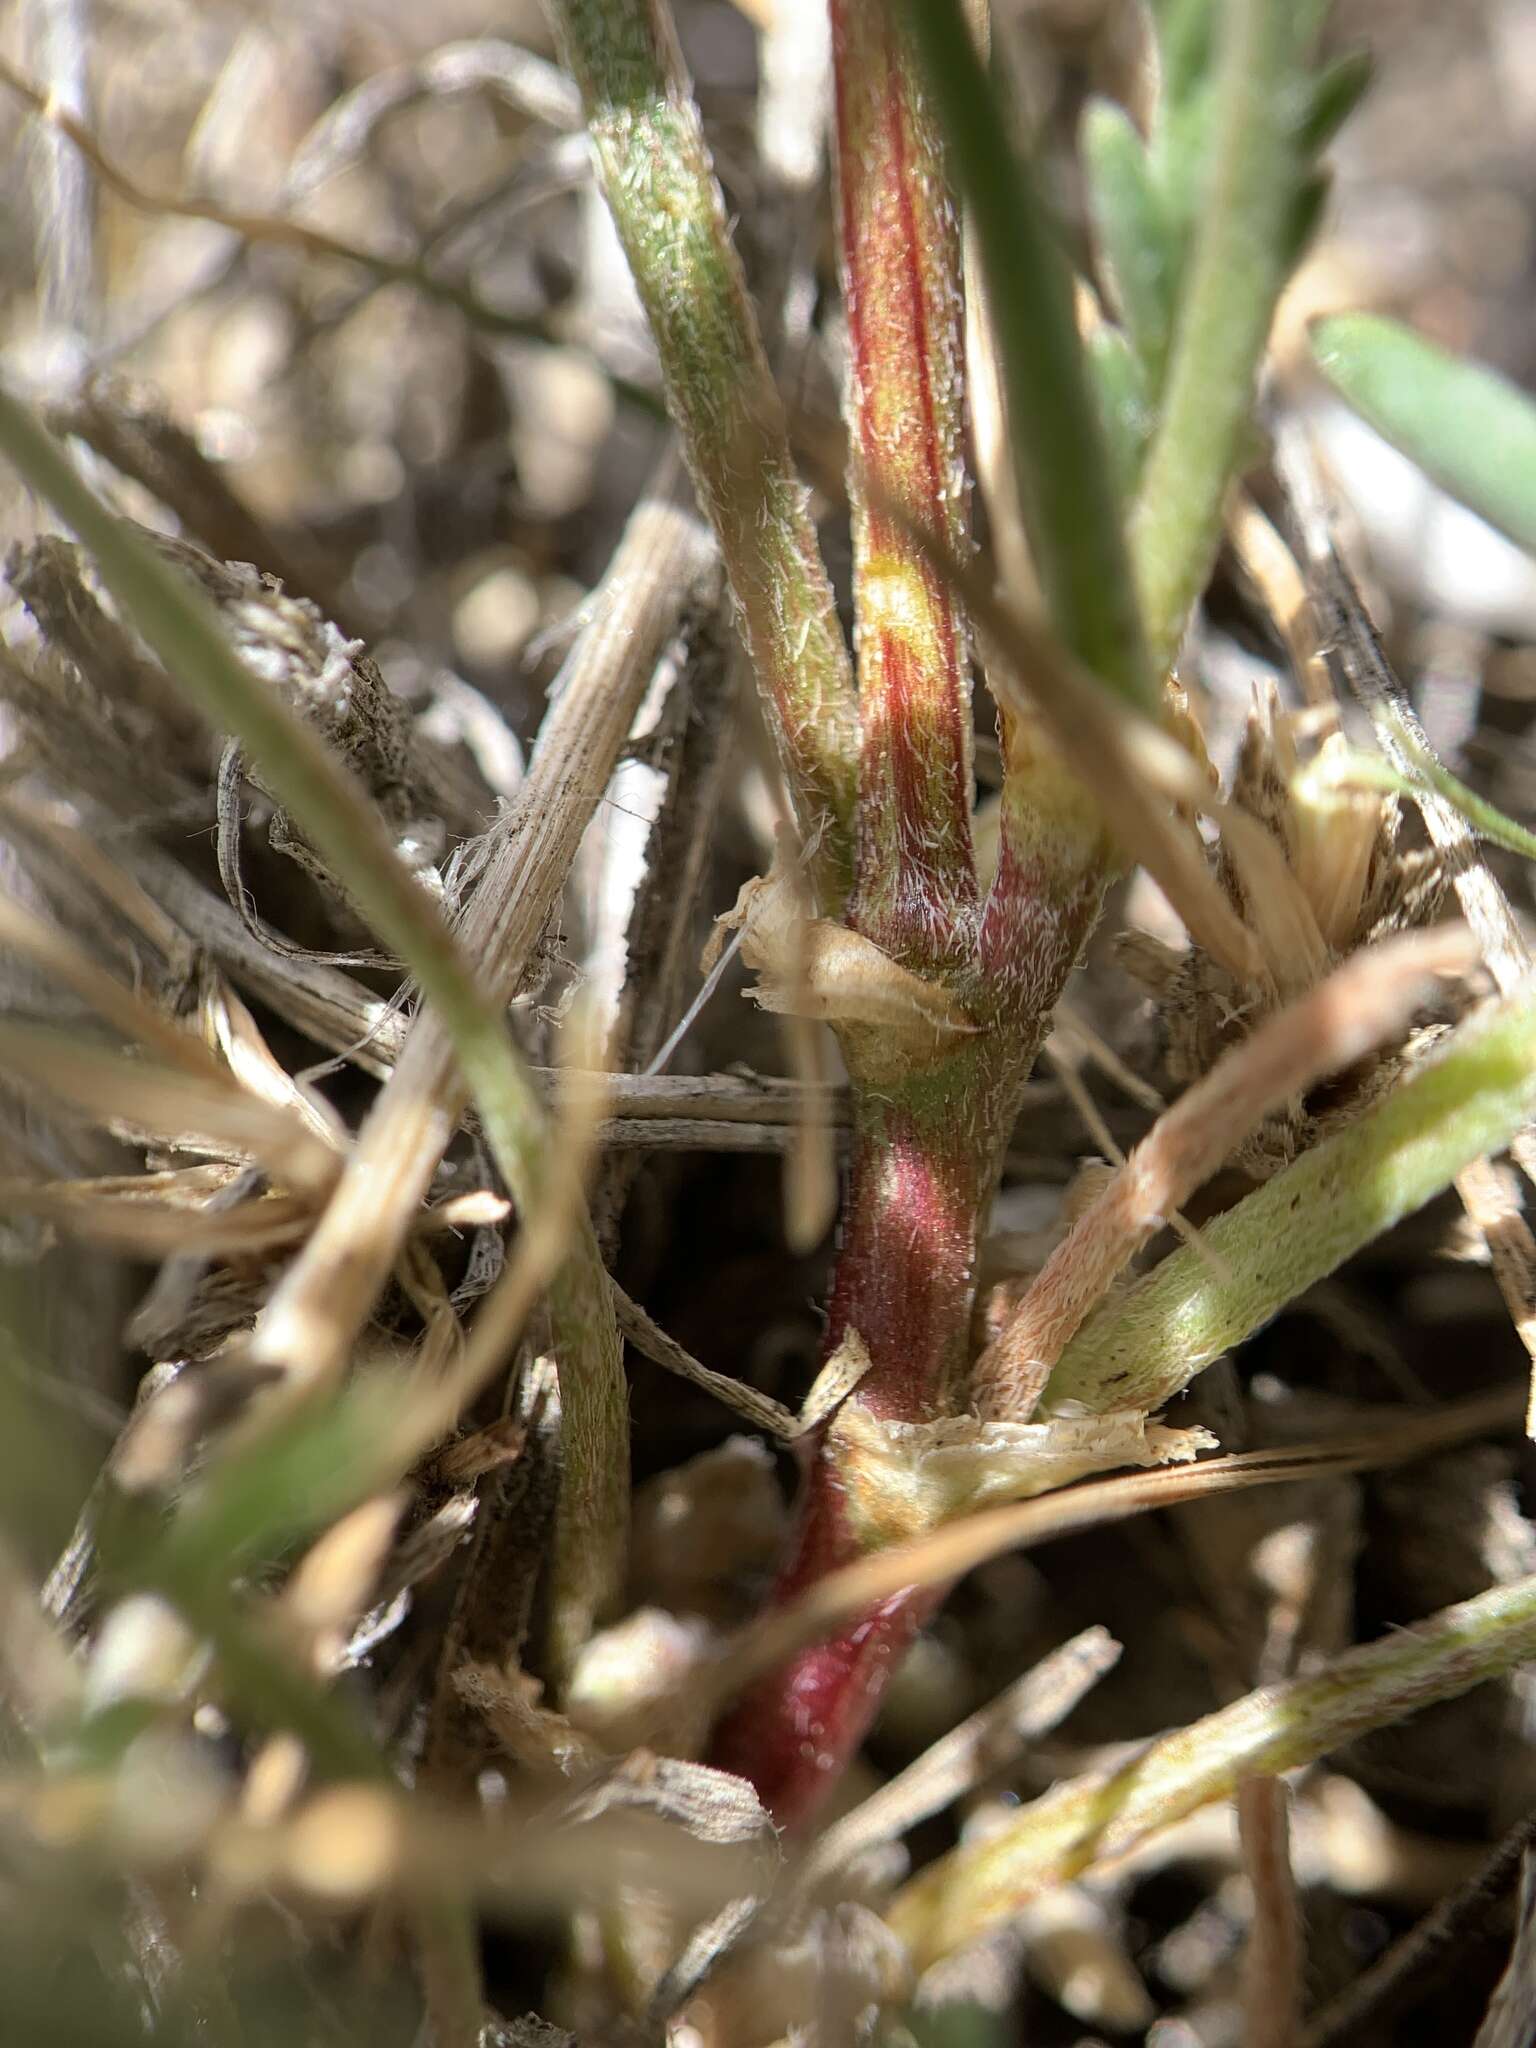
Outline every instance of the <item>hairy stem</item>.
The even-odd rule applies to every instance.
[[[853,1398],[882,1421],[923,1421],[952,1411],[961,1402],[978,1230],[995,1189],[1004,1143],[1051,1010],[1098,910],[1098,873],[1059,875],[1043,857],[1018,863],[1007,917],[991,902],[981,957],[973,997],[987,1024],[977,1040],[925,1075],[856,1090],[853,1164],[827,1340],[829,1353],[855,1334],[869,1353],[870,1369]],[[803,1649],[748,1689],[717,1732],[714,1761],[751,1779],[781,1825],[796,1826],[810,1819],[865,1735],[889,1677],[917,1630],[944,1598],[943,1585],[892,1593],[851,1625]],[[794,1552],[770,1603],[778,1609],[860,1553],[834,1448],[822,1439],[807,1448],[801,1520]]]
[[[920,1086],[901,1089],[896,1100],[860,1092],[844,1240],[837,1267],[827,1339],[828,1356],[852,1334],[862,1342],[872,1362],[856,1398],[882,1419],[901,1421],[932,1416],[960,1370],[969,1318],[976,1221],[984,1180],[965,1133],[956,1133],[953,1106],[976,1087],[975,1055],[966,1052]],[[717,1732],[713,1761],[750,1778],[781,1825],[798,1825],[809,1818],[863,1738],[896,1662],[942,1593],[897,1593],[837,1635],[812,1646],[749,1690]],[[782,1605],[858,1553],[835,1457],[820,1439],[807,1450],[800,1525],[794,1552],[775,1589],[772,1605]]]
[[[900,24],[884,6],[865,0],[831,0],[843,291],[849,330],[849,413],[861,739],[857,884],[849,919],[910,968],[935,970],[964,958],[971,941],[977,890],[970,835],[970,698],[966,640],[953,593],[888,506],[930,523],[956,551],[965,545],[959,223],[945,181],[939,144]]]
[[[1297,1769],[1368,1732],[1509,1671],[1536,1653],[1536,1577],[1529,1577],[1446,1609],[1421,1623],[1345,1653],[1314,1676],[1258,1691],[1197,1723],[1156,1740],[1124,1767],[1072,1781],[1038,1799],[997,1834],[938,1860],[898,1894],[889,1917],[921,1968],[1000,1925],[1026,1900],[1098,1863],[1125,1854],[1149,1835],[1215,1800],[1231,1796],[1242,1781]]]
[[[848,661],[803,489],[791,460],[783,407],[772,379],[665,0],[549,0],[560,47],[581,91],[599,175],[659,351],[670,410],[680,429],[689,466],[720,543],[747,651],[773,715],[781,753],[807,844],[820,908],[835,915],[851,882],[858,720]]]
[[[871,1361],[854,1399],[878,1421],[929,1421],[961,1403],[977,1232],[994,1190],[1002,1147],[1048,1015],[1094,916],[1107,849],[1097,815],[1048,750],[1011,746],[1009,809],[1000,874],[981,917],[970,843],[967,651],[950,582],[914,534],[929,529],[953,555],[965,544],[959,395],[961,268],[958,230],[903,21],[870,0],[832,0],[843,277],[848,316],[862,743],[858,875],[849,921],[913,970],[943,979],[977,1020],[977,1036],[939,1062],[896,1071],[849,1036],[855,1133],[844,1233],[832,1294],[828,1353],[856,1337]],[[715,1761],[749,1776],[783,1825],[808,1821],[865,1733],[897,1661],[944,1593],[933,1588],[897,1594],[769,1674],[745,1695],[717,1733]],[[799,1536],[772,1603],[781,1606],[858,1554],[835,1438],[807,1446]],[[1066,570],[1073,618],[1118,678],[1125,649],[1093,638],[1082,562]],[[1071,446],[1074,488],[1098,475],[1066,425],[1042,455]]]

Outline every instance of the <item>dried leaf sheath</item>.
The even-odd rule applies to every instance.
[[[836,913],[851,877],[857,717],[846,652],[802,487],[791,460],[783,407],[772,380],[670,17],[650,0],[551,0],[550,12],[566,59],[580,87],[600,178],[652,328],[690,468],[720,542],[747,650],[774,715],[780,748],[811,857],[821,910]]]
[[[951,589],[884,505],[893,503],[933,526],[956,552],[966,544],[966,495],[962,456],[962,318],[958,219],[945,179],[940,147],[903,33],[888,8],[867,0],[832,0],[843,292],[848,325],[856,625],[861,724],[858,872],[851,917],[856,926],[908,965],[940,966],[964,956],[977,895],[970,834],[969,684],[966,638]]]

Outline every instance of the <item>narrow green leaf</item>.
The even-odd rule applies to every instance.
[[[1391,318],[1358,312],[1333,316],[1313,324],[1310,341],[1319,368],[1349,405],[1448,492],[1521,545],[1536,552],[1536,400],[1490,368],[1452,356]]]
[[[1514,821],[1445,768],[1432,753],[1415,745],[1412,734],[1400,725],[1397,735],[1415,770],[1411,774],[1374,754],[1352,749],[1336,759],[1326,777],[1318,777],[1317,786],[1368,788],[1419,800],[1430,791],[1447,801],[1482,839],[1527,860],[1536,860],[1536,834]]]
[[[1090,208],[1102,266],[1124,328],[1144,366],[1150,389],[1160,390],[1170,342],[1181,255],[1179,241],[1166,214],[1140,135],[1124,109],[1106,99],[1093,99],[1083,114],[1080,142]]]
[[[183,1586],[199,1585],[210,1599],[234,1579],[276,1565],[300,1541],[314,1535],[397,1477],[382,1456],[395,1403],[380,1385],[360,1379],[333,1399],[310,1402],[209,1464],[199,1488],[143,1555],[130,1549],[122,1568]]]
[[[1169,111],[1183,106],[1209,73],[1217,7],[1216,0],[1156,0],[1155,10],[1162,80],[1162,101]]]
[[[1210,168],[1201,180],[1201,212],[1180,303],[1158,430],[1147,459],[1130,528],[1142,613],[1154,666],[1162,672],[1175,658],[1192,607],[1209,574],[1219,538],[1225,496],[1243,449],[1257,371],[1286,267],[1298,180],[1297,121],[1305,87],[1302,37],[1290,0],[1232,0],[1223,11]]]
[[[1183,103],[1163,106],[1147,151],[1148,165],[1159,199],[1170,242],[1174,272],[1171,290],[1177,296],[1206,185],[1217,99],[1212,79],[1204,76]]]
[[[1093,1411],[1160,1408],[1200,1372],[1370,1242],[1444,1190],[1468,1163],[1504,1148],[1536,1109],[1536,993],[1524,993],[1461,1025],[1436,1059],[1345,1130],[1316,1146],[1246,1199],[1202,1228],[1204,1246],[1176,1251],[1118,1300],[1101,1307],[1067,1348],[1049,1382],[1044,1405],[1051,1411],[1072,1400]]]
[[[1328,146],[1358,105],[1373,79],[1374,63],[1369,51],[1355,50],[1345,53],[1318,74],[1312,84],[1309,104],[1300,129],[1299,140],[1303,150],[1315,155]]]
[[[1536,1578],[1526,1576],[1339,1654],[1316,1673],[1248,1694],[1199,1721],[1149,1742],[1121,1765],[1058,1784],[998,1828],[968,1841],[911,1879],[893,1900],[887,1916],[921,1969],[1004,1924],[1031,1898],[1080,1874],[1092,1864],[1121,1858],[1150,1835],[1217,1799],[1230,1798],[1242,1780],[1295,1770],[1376,1728],[1519,1667],[1536,1652]]]
[[[1095,330],[1088,341],[1088,356],[1098,397],[1101,418],[1117,484],[1126,500],[1133,496],[1153,427],[1154,416],[1146,367],[1122,331],[1105,323]]]
[[[1008,402],[1010,433],[1023,515],[1053,623],[1066,645],[1116,693],[1148,709],[1155,700],[1111,463],[1077,328],[1071,276],[1052,220],[1026,164],[1013,151],[995,88],[977,54],[959,0],[907,0],[907,12],[944,130],[956,183],[972,211],[984,260]]]
[[[1321,226],[1333,188],[1332,173],[1321,169],[1304,178],[1293,197],[1288,222],[1280,240],[1285,270],[1290,271],[1298,265]]]

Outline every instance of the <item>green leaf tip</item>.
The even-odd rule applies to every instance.
[[[1482,364],[1456,357],[1394,319],[1368,312],[1323,317],[1310,328],[1312,355],[1323,375],[1348,405],[1446,491],[1523,547],[1536,553],[1536,399]]]

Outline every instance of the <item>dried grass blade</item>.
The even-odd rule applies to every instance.
[[[186,934],[122,861],[117,859],[80,827],[74,807],[63,803],[30,800],[12,789],[0,788],[0,817],[82,878],[168,961],[189,960],[191,948]],[[167,856],[160,856],[180,874],[185,872]],[[198,888],[188,875],[188,887]]]
[[[517,806],[486,843],[484,870],[457,923],[463,951],[484,965],[492,1003],[509,1003],[517,992],[647,686],[655,660],[675,626],[687,590],[709,561],[709,549],[670,457],[634,515],[602,585],[590,601],[588,625],[557,683]],[[335,1374],[390,1269],[466,1103],[449,1022],[428,1010],[412,1020],[387,1083],[359,1133],[351,1167],[309,1244],[272,1297],[254,1340],[259,1357],[286,1365],[297,1355],[320,1377]],[[527,1192],[531,1178],[517,1161],[497,1159],[515,1194]]]
[[[122,849],[125,866],[163,920],[174,920],[175,945],[205,950],[237,984],[264,1002],[310,1040],[379,1079],[388,1079],[403,1044],[410,1021],[398,1000],[381,997],[339,969],[316,963],[297,963],[267,950],[248,934],[237,914],[169,855],[149,844],[135,843]]]
[[[0,1021],[0,1065],[102,1123],[149,1131],[163,1139],[179,1142],[204,1141],[258,1159],[287,1184],[312,1194],[324,1194],[334,1183],[340,1164],[336,1152],[294,1119],[211,1070],[201,1076],[126,1056],[83,1036],[53,1027]]]
[[[85,1870],[129,1871],[149,1879],[183,1875],[190,1860],[232,1905],[280,1897],[307,1911],[337,1914],[384,1901],[406,1907],[466,1893],[494,1917],[537,1919],[605,1902],[630,1890],[639,1871],[672,1912],[694,1919],[717,1910],[721,1899],[760,1893],[766,1864],[762,1840],[708,1833],[637,1786],[604,1804],[604,1788],[551,1805],[547,1792],[508,1795],[485,1819],[414,1797],[370,1773],[318,1788],[275,1825],[255,1824],[211,1801],[199,1801],[179,1828],[126,1826],[100,1781],[76,1774],[49,1779],[13,1773],[0,1780],[0,1828],[67,1853]]]
[[[1252,1900],[1242,1971],[1245,2048],[1295,2048],[1299,2027],[1304,1968],[1303,1930],[1291,1854],[1287,1788],[1276,1778],[1252,1778],[1240,1783],[1235,1794],[1240,1842]]]
[[[394,1080],[394,1118],[404,1097],[417,1142],[407,1168],[389,1151],[381,1162],[361,1143],[300,1263],[307,1295],[293,1282],[273,1300],[252,1348],[253,1362],[279,1364],[291,1398],[300,1378],[322,1380],[339,1371],[458,1119],[456,1064],[474,1092],[490,1147],[526,1218],[535,1207],[546,1169],[543,1107],[513,1042],[502,1005],[522,973],[499,960],[501,993],[485,991],[471,963],[483,950],[452,935],[431,898],[398,858],[382,815],[320,737],[244,666],[207,601],[94,496],[28,409],[0,388],[0,447],[89,546],[107,588],[202,715],[249,747],[271,788],[381,935],[412,968],[429,1002],[413,1070],[403,1057]],[[581,1218],[552,1296],[567,1381],[568,1453],[561,1524],[584,1535],[562,1551],[561,1608],[596,1610],[617,1591],[627,1519],[628,1421],[619,1342],[591,1223]],[[592,760],[608,739],[615,754],[630,720],[605,705],[594,734],[571,746],[586,772],[574,785],[590,794],[583,827],[613,763],[610,753],[594,778]],[[552,816],[525,816],[526,839],[541,848],[570,834],[572,804]],[[537,906],[536,936],[567,869],[559,866]],[[493,896],[479,938],[492,940],[505,902]],[[409,1195],[381,1219],[380,1189],[390,1186]],[[368,1131],[376,1140],[383,1109],[376,1106]],[[294,1293],[311,1313],[296,1317]]]
[[[571,1240],[584,1214],[584,1185],[604,1102],[604,1077],[590,1070],[570,1070],[550,1142],[550,1163],[536,1208],[524,1217],[503,1272],[479,1308],[461,1357],[437,1379],[414,1386],[388,1435],[383,1453],[387,1470],[402,1472],[445,1437],[498,1371],[505,1369],[527,1316],[567,1262]]]
[[[1281,466],[1307,565],[1307,617],[1318,644],[1327,646],[1354,695],[1370,712],[1382,750],[1410,783],[1430,838],[1446,861],[1461,909],[1499,988],[1509,996],[1529,978],[1533,959],[1522,928],[1465,819],[1441,790],[1422,786],[1426,768],[1445,776],[1420,721],[1383,652],[1363,600],[1335,545],[1322,489],[1300,429],[1292,427],[1280,439]],[[1536,1438],[1536,1237],[1517,1206],[1504,1195],[1493,1168],[1475,1161],[1457,1177],[1456,1187],[1469,1217],[1487,1241],[1495,1275],[1520,1340],[1532,1360],[1526,1434]],[[1536,1136],[1529,1125],[1509,1137],[1509,1146],[1529,1176],[1536,1163]]]
[[[619,1327],[628,1341],[647,1359],[708,1392],[745,1421],[787,1444],[802,1433],[798,1419],[788,1408],[752,1387],[705,1367],[653,1321],[646,1311],[613,1282],[613,1293]]]
[[[68,1235],[107,1246],[133,1258],[236,1256],[273,1250],[300,1240],[313,1221],[316,1206],[309,1196],[267,1195],[226,1212],[162,1195],[153,1183],[169,1176],[146,1176],[143,1191],[127,1191],[132,1183],[79,1181],[30,1182],[18,1179],[0,1180],[0,1213],[39,1215]]]
[[[163,1063],[204,1081],[227,1080],[227,1074],[192,1034],[179,1027],[98,964],[58,926],[35,915],[9,895],[0,892],[0,945],[10,946],[61,981],[108,1022]]]
[[[1449,1971],[1461,1957],[1464,1939],[1476,1939],[1502,1894],[1508,1890],[1536,1837],[1536,1813],[1521,1818],[1505,1835],[1469,1881],[1443,1896],[1439,1903],[1365,1971],[1310,2020],[1302,2037],[1302,2048],[1330,2048],[1359,2039],[1365,2026],[1379,2030],[1441,1969]]]

